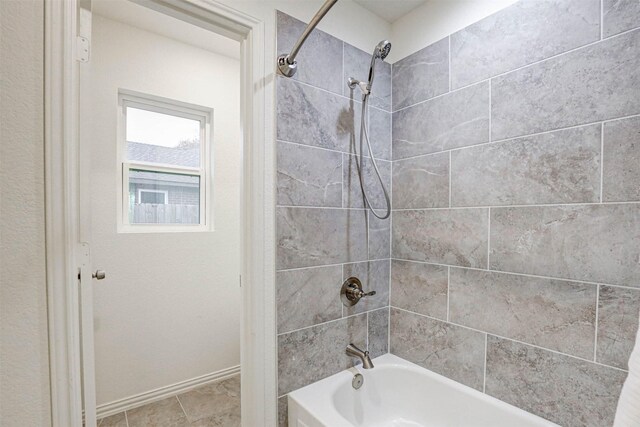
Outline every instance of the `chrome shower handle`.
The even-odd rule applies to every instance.
[[[349,277],[343,284],[341,290],[341,300],[346,307],[350,307],[358,303],[360,299],[368,296],[372,296],[376,295],[376,291],[364,292],[362,289],[362,285],[359,279],[355,277]]]
[[[365,292],[361,290],[357,290],[357,295],[359,299],[364,297],[377,295],[376,294],[376,291]]]

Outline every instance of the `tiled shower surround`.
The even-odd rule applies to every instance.
[[[359,94],[353,102],[345,82],[346,76],[365,77],[370,55],[318,31],[301,52],[298,79],[278,78],[278,298],[279,396],[350,366],[343,349],[349,341],[368,346],[376,355],[387,351],[564,426],[611,426],[635,336],[640,308],[640,3],[636,0],[523,0],[377,72],[371,111],[371,137],[385,178],[392,184],[392,226],[365,213],[351,154],[359,125]],[[341,280],[354,273],[381,293],[357,311],[342,310],[337,296]],[[282,14],[278,21],[278,51],[286,52],[304,26]],[[287,402],[280,398],[282,426]],[[373,205],[384,206],[378,192]],[[369,189],[377,188],[370,174]]]
[[[611,426],[637,326],[640,298],[640,28],[640,1],[624,0],[523,0],[395,63],[392,72],[393,109],[392,166],[393,197],[390,338],[390,352],[467,385],[564,426]]]
[[[346,79],[350,76],[366,79],[371,56],[317,29],[310,36],[298,57],[300,67],[293,79],[277,77],[277,274],[278,386],[280,425],[286,426],[286,393],[351,367],[356,362],[345,355],[346,346],[351,342],[362,348],[368,348],[374,357],[388,352],[390,256],[390,220],[380,221],[368,214],[364,207],[353,153],[360,127],[361,95],[347,88]],[[371,141],[382,176],[389,188],[391,184],[391,65],[380,63],[376,78],[376,96],[370,100]],[[342,281],[351,276],[359,276],[365,290],[375,290],[378,295],[364,299],[354,308],[344,308],[339,297]],[[279,12],[278,17],[278,52],[288,51],[305,28],[305,24]],[[372,165],[365,159],[365,176],[370,188],[376,188]],[[385,208],[382,192],[377,189],[370,194],[372,205]]]

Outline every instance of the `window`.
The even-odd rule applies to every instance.
[[[122,202],[120,230],[125,232],[152,231],[190,231],[210,229],[211,208],[210,137],[211,109],[145,95],[121,91],[119,98],[121,117],[120,142],[119,146],[122,183]]]
[[[142,189],[138,189],[138,199],[137,203],[154,204],[168,204],[168,191],[156,190]]]

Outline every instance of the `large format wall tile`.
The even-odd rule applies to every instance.
[[[390,323],[391,345],[390,352],[400,357],[473,388],[482,390],[483,384],[483,373],[485,354],[485,334],[422,316],[391,308],[391,319]]]
[[[456,33],[451,36],[451,58],[452,88],[458,88],[520,67],[595,41],[600,39],[600,0],[522,0]]]
[[[600,42],[496,78],[492,80],[492,138],[496,140],[598,121],[640,113],[640,30]]]
[[[447,37],[437,42],[394,63],[392,81],[393,105],[394,111],[414,104],[444,93],[449,90],[449,41]]]
[[[309,36],[296,58],[298,65],[297,72],[292,78],[332,92],[341,94],[343,83],[342,75],[343,45],[342,41],[322,31],[316,29]],[[295,43],[306,27],[306,24],[282,12],[277,12],[277,48],[278,54],[288,54]]]
[[[277,153],[277,196],[279,205],[300,206],[319,206],[342,207],[342,153],[293,144],[279,142]]]
[[[287,269],[367,260],[367,227],[366,212],[361,210],[304,208],[277,208],[276,213],[277,245],[277,269]]]
[[[491,269],[514,272],[640,287],[640,206],[632,204],[614,205],[552,206],[541,207],[495,208],[491,210]]]
[[[571,282],[530,277],[485,271],[451,268],[449,288],[450,320],[455,323],[471,327],[495,334],[585,358],[593,358],[596,316],[596,286]]]
[[[364,208],[365,204],[358,171],[358,157],[354,155],[343,154],[343,207]],[[363,165],[363,179],[368,199],[370,205],[377,209],[383,210],[387,207],[383,191],[374,168],[372,161],[369,157],[362,157]],[[389,193],[389,197],[391,197],[391,162],[377,159],[376,163],[385,187]]]
[[[372,261],[348,264],[344,264],[343,276],[343,280],[353,277],[357,277],[361,281],[364,292],[376,291],[376,295],[363,298],[357,305],[344,309],[345,316],[385,307],[389,305],[389,292],[390,260],[379,260],[377,261]],[[338,289],[336,295],[340,294]]]
[[[344,45],[344,59],[343,94],[346,96],[356,96],[358,100],[361,99],[361,92],[357,87],[352,91],[347,84],[347,80],[351,77],[361,81],[367,81],[369,74],[369,70],[372,57],[372,53],[367,53],[346,43]],[[383,61],[377,60],[374,68],[375,76],[370,98],[370,105],[380,108],[386,111],[391,111],[391,65]],[[373,52],[374,46],[371,46],[371,52]]]
[[[487,346],[486,393],[490,395],[566,427],[599,427],[612,425],[618,398],[623,382],[626,376],[625,372],[507,340],[489,336]]]
[[[487,264],[488,214],[488,209],[451,209],[400,211],[394,211],[393,216],[392,239],[392,256],[395,258],[470,267],[486,268]]]
[[[371,359],[382,355],[388,353],[389,323],[389,308],[386,307],[378,310],[368,312],[368,349]]]
[[[627,289],[601,285],[599,297],[598,324],[598,337],[596,358],[598,362],[628,370],[628,360],[634,345],[638,326],[638,318],[640,314],[640,290]]]
[[[456,148],[473,145],[489,141],[489,82],[484,82],[439,97],[409,108],[393,113],[392,132],[392,151],[394,160]]]
[[[452,152],[451,189],[453,206],[474,206],[493,205],[598,202],[600,195],[600,164],[601,128],[598,124],[584,127],[557,131],[540,135],[456,150]],[[396,181],[394,164],[394,186]]]
[[[603,32],[604,37],[608,37],[640,26],[640,3],[636,0],[603,0],[603,21],[604,25]]]
[[[339,290],[342,283],[342,265],[281,271],[276,273],[276,296],[278,324],[278,333],[282,333],[324,322],[337,319],[342,317],[342,304],[339,297]]]
[[[369,259],[375,260],[376,259],[383,259],[390,258],[391,254],[391,246],[390,242],[391,238],[391,218],[384,219],[384,220],[376,218],[373,214],[368,214],[369,224]]]
[[[438,153],[436,154],[395,161],[393,165],[393,209],[399,209],[449,207],[449,153]]]
[[[277,140],[292,142],[336,150],[349,153],[352,141],[359,130],[360,110],[360,104],[351,102],[342,96],[332,94],[315,88],[298,83],[293,80],[280,77],[277,81]]]
[[[361,348],[366,348],[367,334],[367,314],[363,314],[277,336],[278,337],[278,395],[282,395],[312,383],[348,368],[359,362],[347,356],[345,350],[348,344],[352,343]]]
[[[392,289],[391,298],[391,305],[395,307],[441,319],[447,321],[448,285],[448,267],[417,262],[392,260],[391,285]]]
[[[375,108],[369,108],[369,135],[373,153],[376,159],[391,160],[391,147],[392,117],[391,113]],[[363,138],[363,152],[366,156],[370,155],[366,147],[366,143]],[[358,128],[356,134],[356,143],[359,144],[360,132],[360,128]]]
[[[640,201],[640,117],[633,118],[613,121],[604,124],[603,201]]]

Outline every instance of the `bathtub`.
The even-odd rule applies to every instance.
[[[288,394],[289,427],[430,427],[537,427],[557,425],[409,362],[388,353],[373,360],[375,367],[370,370],[352,368]],[[352,387],[353,375],[359,371],[364,377],[364,383],[358,391]]]

